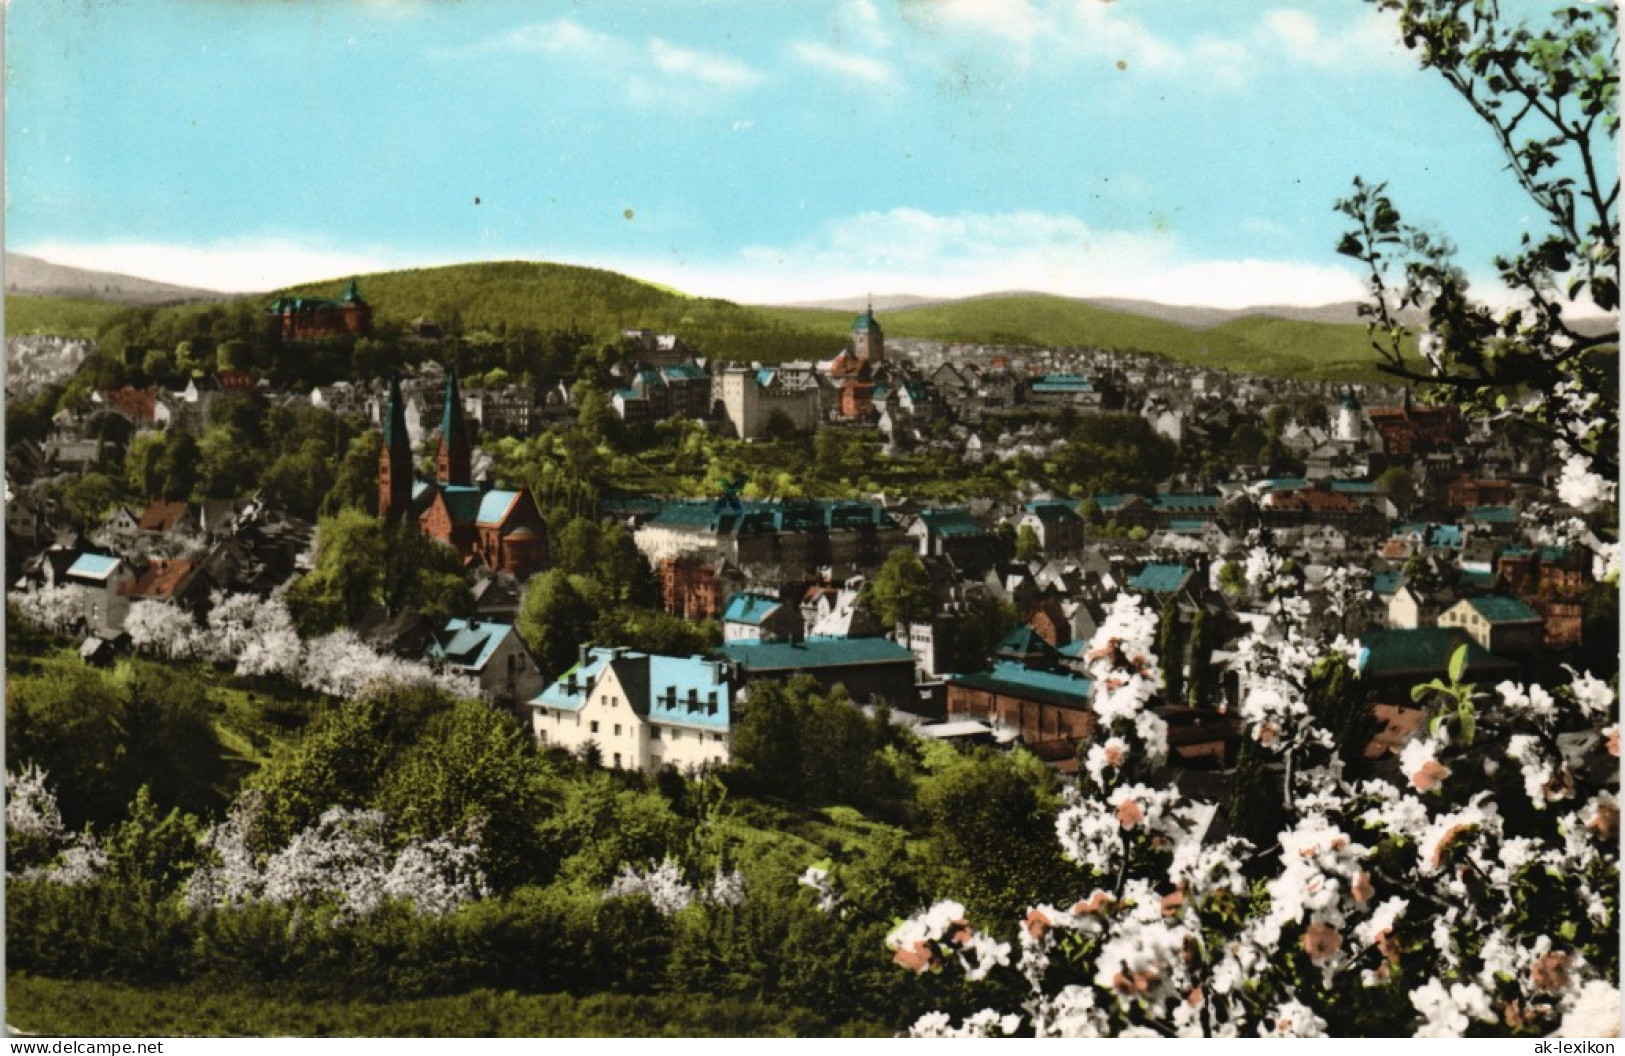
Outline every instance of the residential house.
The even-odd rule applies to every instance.
[[[843,685],[852,700],[859,703],[885,703],[907,709],[914,704],[916,696],[915,656],[909,649],[886,638],[853,638],[819,639],[810,637],[802,641],[783,643],[753,642],[729,642],[722,645],[719,653],[731,663],[735,683],[744,693],[756,681],[786,679],[806,673],[830,690]]]
[[[544,689],[545,681],[535,661],[511,624],[480,620],[455,618],[447,621],[434,635],[423,655],[425,661],[477,679],[484,698],[498,703],[513,704],[529,700]]]
[[[668,767],[689,771],[726,765],[730,761],[733,691],[725,663],[700,658],[653,655],[622,648],[584,647],[581,661],[528,702],[531,729],[539,744],[580,754],[592,749],[604,766],[646,772]]]
[[[1504,656],[1528,656],[1540,648],[1544,639],[1544,622],[1540,614],[1518,599],[1500,595],[1490,595],[1464,599],[1440,614],[1437,621],[1439,627],[1462,627],[1482,648]]]
[[[1092,684],[1088,678],[1069,672],[1039,670],[1014,660],[997,660],[990,671],[950,676],[947,681],[947,713],[949,720],[980,720],[1019,731],[1022,741],[1039,756],[1064,772],[1075,772],[1077,744],[1091,735],[1096,719],[1090,707]]]

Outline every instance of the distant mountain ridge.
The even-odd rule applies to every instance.
[[[131,306],[158,306],[190,302],[230,300],[243,295],[173,285],[124,274],[89,270],[60,265],[32,256],[7,252],[4,256],[4,281],[6,294],[100,301]]]

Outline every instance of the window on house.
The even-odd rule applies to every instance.
[[[616,752],[613,757],[613,766],[618,769],[622,766],[622,758],[621,753]]]
[[[599,731],[599,722],[595,720],[590,723],[590,731],[595,734]]]
[[[615,724],[614,729],[614,735],[619,736],[621,735],[622,729],[621,724]]]

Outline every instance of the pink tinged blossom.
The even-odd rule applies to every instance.
[[[1306,928],[1301,941],[1302,949],[1317,963],[1322,963],[1334,956],[1342,948],[1342,938],[1336,928],[1322,921],[1315,921]]]

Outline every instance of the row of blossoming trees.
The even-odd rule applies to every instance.
[[[1273,619],[1240,642],[1233,662],[1241,677],[1240,716],[1251,743],[1275,756],[1274,791],[1284,798],[1285,826],[1268,846],[1217,833],[1218,804],[1188,798],[1172,783],[1149,780],[1167,756],[1167,729],[1152,707],[1160,684],[1153,613],[1120,596],[1090,647],[1099,726],[1082,756],[1080,784],[1056,822],[1064,852],[1092,878],[1067,905],[1032,905],[1021,922],[968,920],[960,902],[944,901],[900,924],[888,937],[898,964],[917,972],[963,972],[971,981],[1009,976],[1025,995],[1012,1007],[937,1011],[914,1023],[915,1034],[1258,1036],[1341,1034],[1614,1034],[1618,1028],[1618,771],[1587,781],[1586,752],[1619,753],[1613,689],[1583,672],[1559,689],[1507,682],[1493,687],[1462,684],[1462,652],[1446,678],[1416,692],[1434,714],[1398,759],[1402,782],[1361,778],[1344,765],[1309,703],[1308,684],[1318,667],[1353,662],[1358,646],[1340,640],[1321,647],[1302,634],[1308,606],[1279,561],[1257,550],[1246,564],[1249,583]]]
[[[421,934],[506,936],[466,940],[514,958],[512,913],[529,914],[550,966],[518,972],[517,986],[571,986],[570,973],[626,962],[641,981],[675,971],[686,985],[736,985],[740,964],[788,975],[763,942],[794,933],[852,978],[882,935],[903,972],[888,991],[897,1008],[944,1007],[913,1022],[916,1032],[1199,1035],[1596,1032],[1617,1013],[1617,768],[1591,765],[1618,749],[1612,689],[1578,672],[1563,687],[1463,685],[1461,665],[1418,695],[1434,718],[1398,757],[1398,779],[1381,780],[1349,764],[1311,689],[1356,657],[1355,643],[1310,641],[1298,575],[1261,549],[1241,566],[1264,619],[1230,651],[1242,688],[1239,709],[1252,750],[1272,760],[1250,788],[1281,830],[1249,843],[1244,812],[1184,796],[1166,776],[1167,728],[1154,709],[1161,686],[1155,615],[1127,595],[1116,601],[1089,652],[1099,722],[1052,827],[1071,873],[1018,843],[997,855],[1031,862],[1042,896],[1020,916],[943,901],[893,927],[883,917],[952,892],[972,873],[923,870],[901,842],[807,869],[799,908],[760,867],[753,887],[719,850],[713,808],[679,820],[671,809],[692,792],[642,793],[558,777],[510,723],[478,703],[449,706],[434,690],[379,689],[379,675],[429,677],[294,636],[277,603],[220,597],[205,626],[166,622],[142,647],[329,687],[346,700],[310,729],[295,751],[253,781],[221,822],[211,827],[137,797],[124,820],[96,831],[69,831],[37,767],[9,777],[7,814],[14,913],[64,919],[62,898],[87,897],[66,915],[122,936],[172,933],[174,949],[230,948],[235,963],[269,949],[258,979],[334,956],[370,934],[394,955],[436,949],[434,974],[470,956],[413,936],[399,915],[447,922]],[[931,755],[904,741],[869,748],[929,812]],[[528,884],[573,876],[577,901],[537,924]],[[49,969],[53,928],[14,929],[15,953]],[[851,1016],[859,999],[842,989],[825,1011]],[[173,952],[179,975],[198,970],[193,953]],[[119,926],[108,915],[125,902],[136,923]],[[1027,877],[975,889],[1020,890]],[[942,772],[940,787],[976,777]],[[325,656],[352,656],[329,671]],[[808,923],[830,913],[838,927]]]

